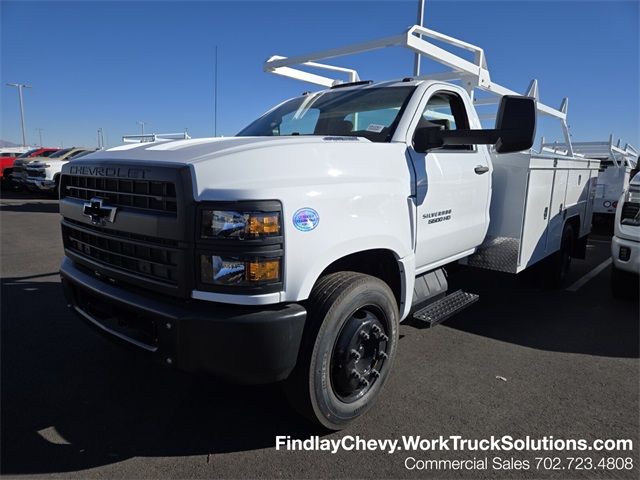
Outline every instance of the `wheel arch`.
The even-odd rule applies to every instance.
[[[579,214],[575,214],[565,220],[565,225],[570,224],[572,227],[574,231],[576,238],[578,238],[580,230],[581,221],[580,216]]]
[[[413,282],[414,278],[413,267],[413,254],[408,258],[401,258],[394,250],[387,248],[376,248],[352,252],[336,258],[323,268],[314,280],[313,285],[324,275],[341,271],[352,271],[373,276],[385,282],[392,291],[397,303],[401,320],[406,314],[406,307],[411,304],[411,295],[413,291]],[[305,292],[306,296],[311,292]]]
[[[573,247],[570,255],[574,258],[584,259],[586,255],[586,251],[587,235],[586,235],[581,238],[580,235],[581,219],[579,213],[570,217],[565,220],[565,225],[571,225],[574,235],[574,240]]]

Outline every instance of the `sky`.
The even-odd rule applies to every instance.
[[[39,128],[45,146],[97,146],[97,128],[104,129],[107,146],[120,144],[122,135],[140,133],[139,121],[147,122],[144,131],[160,133],[188,131],[192,137],[214,136],[215,52],[218,48],[217,135],[232,136],[278,102],[318,87],[263,72],[263,62],[273,54],[290,56],[398,34],[416,22],[418,0],[374,1],[246,1],[41,2],[1,0],[0,9],[1,140],[22,143],[17,90],[4,85],[8,82],[28,83],[33,87],[24,91],[27,143],[39,144]],[[569,96],[568,121],[574,141],[609,139],[609,134],[640,147],[639,92],[640,1],[426,1],[425,26],[484,48],[492,80],[523,94],[532,78],[538,78],[541,102],[558,108],[563,97]],[[398,47],[332,60],[337,65],[357,68],[362,79],[382,80],[412,75],[413,54]],[[538,131],[548,140],[562,139],[558,122],[543,120]],[[423,73],[443,69],[423,62]]]

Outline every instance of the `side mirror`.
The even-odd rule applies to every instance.
[[[421,153],[424,153],[433,148],[439,148],[443,146],[441,135],[445,131],[442,126],[433,124],[428,126],[421,126],[416,128],[413,139],[414,150]]]
[[[496,125],[495,129],[498,133],[499,137],[495,144],[496,153],[507,153],[520,151],[530,149],[534,142],[536,126],[536,108],[535,99],[531,97],[515,96],[504,96],[501,101],[496,118]]]
[[[496,153],[508,153],[526,150],[532,147],[535,138],[536,122],[536,107],[535,98],[511,95],[507,95],[502,97],[496,118],[496,129],[486,129],[444,130],[436,125],[417,128],[414,137],[414,149],[419,152],[425,152],[430,149],[458,145],[484,144],[495,145]]]

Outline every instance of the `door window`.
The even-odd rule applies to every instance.
[[[463,100],[460,96],[452,92],[446,92],[442,91],[436,93],[430,97],[419,121],[417,128],[421,128],[426,127],[441,130],[446,130],[469,129],[469,123],[467,114]],[[472,145],[443,146],[440,150],[473,150]]]

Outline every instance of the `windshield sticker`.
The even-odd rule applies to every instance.
[[[316,228],[319,222],[319,216],[318,212],[311,208],[306,208],[306,207],[298,210],[294,213],[293,218],[293,223],[295,228],[303,232],[307,232],[312,230]]]
[[[366,130],[370,132],[379,133],[385,128],[384,125],[376,124],[369,124],[369,125]]]

